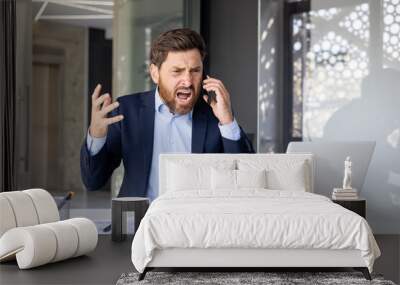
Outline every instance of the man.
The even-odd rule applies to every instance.
[[[151,201],[156,198],[158,193],[158,168],[159,154],[171,152],[198,153],[229,153],[254,152],[251,144],[237,123],[232,113],[229,93],[221,81],[208,77],[203,81],[203,62],[205,55],[205,43],[199,34],[189,29],[176,29],[161,34],[152,45],[150,57],[151,63],[149,68],[151,77],[157,86],[156,90],[120,97],[113,104],[108,93],[100,96],[101,86],[97,86],[92,96],[92,109],[91,122],[86,139],[81,149],[81,172],[83,181],[88,190],[95,190],[103,186],[122,160],[125,170],[123,182],[119,193],[119,197],[130,196],[149,197]],[[202,89],[215,92],[217,98],[207,105],[207,95],[203,95]]]

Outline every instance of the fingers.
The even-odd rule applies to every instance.
[[[208,104],[213,108],[215,107],[216,103],[216,101],[212,100],[209,104],[208,100],[208,95],[203,95],[203,98],[207,104]]]
[[[92,95],[92,113],[95,117],[104,118],[106,117],[108,113],[119,107],[119,102],[116,102],[112,103],[112,101],[111,97],[109,93],[106,93],[100,96],[101,89],[101,85],[99,84],[98,84],[95,89]]]
[[[100,84],[96,84],[98,85],[96,86],[92,95],[92,102],[98,98],[100,94],[102,86]]]
[[[207,90],[207,91],[212,90],[214,91],[218,90],[222,93],[226,93],[224,88],[219,84],[215,83],[209,83],[204,85],[203,84],[203,88]]]
[[[107,96],[104,101],[102,105],[102,109],[107,106],[111,104],[112,100],[110,96]],[[107,95],[109,95],[108,92]]]
[[[222,82],[223,81],[217,80],[219,79],[211,78],[211,77],[207,75],[207,79],[203,80],[203,86],[205,86],[209,84],[215,84],[219,85],[224,92],[228,93],[227,89],[226,88]]]
[[[229,96],[222,88],[219,84],[210,83],[202,87],[208,91],[214,91],[216,95],[216,98],[217,102],[222,100],[226,102],[227,101],[229,101]]]
[[[112,117],[108,118],[107,115],[110,112],[119,107],[119,102],[114,102],[113,104],[110,94],[106,93],[107,94],[100,95],[101,90],[101,86],[102,85],[98,84],[95,89],[92,95],[92,108],[91,117],[90,132],[92,136],[98,137],[102,137],[106,136],[107,132],[108,125],[118,122],[123,120],[123,115],[119,115]]]
[[[207,79],[203,80],[203,88],[208,91],[214,91],[216,95],[216,101],[211,102],[210,105],[212,109],[214,114],[219,120],[221,124],[226,124],[233,121],[233,117],[230,105],[230,99],[229,94],[227,90],[221,81],[207,76]],[[206,94],[203,98],[205,100],[209,99]]]
[[[105,94],[104,94],[99,97],[92,102],[92,107],[96,109],[96,110],[100,110],[100,108],[101,104],[106,103],[107,106],[111,101],[110,95],[107,93]],[[106,102],[107,101],[109,102]]]
[[[101,112],[104,116],[105,115],[118,107],[119,107],[119,103],[117,102],[115,102],[111,104],[109,102],[107,106],[106,106],[104,102],[103,107],[101,110]]]
[[[217,97],[217,102],[219,97],[220,101],[221,99],[221,98],[226,101],[230,101],[229,96],[229,94],[227,90],[221,81],[207,76],[208,78],[203,81],[203,88],[208,91],[213,91],[216,93]]]
[[[225,97],[229,97],[229,93],[227,91],[224,87],[217,83],[208,83],[204,85],[203,84],[203,88],[207,90],[207,91],[212,90],[214,91],[219,90],[222,96]]]
[[[93,92],[92,97],[92,109],[95,110],[100,110],[101,104],[103,104],[103,107],[108,106],[112,101],[110,95],[107,93],[100,96],[102,87],[101,84],[97,84],[97,85]]]
[[[120,121],[123,120],[124,116],[123,118],[123,115],[120,115],[116,116],[105,119],[105,121],[107,125],[111,125],[112,124]]]

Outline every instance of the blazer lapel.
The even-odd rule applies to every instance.
[[[140,132],[142,145],[144,166],[146,176],[148,177],[151,165],[153,152],[154,129],[155,111],[155,91],[153,91],[143,97],[139,112],[139,118],[141,131]]]
[[[204,148],[205,138],[207,127],[207,115],[205,111],[202,107],[201,103],[195,105],[193,112],[192,133],[192,153],[204,153]],[[197,99],[202,101],[202,98]]]

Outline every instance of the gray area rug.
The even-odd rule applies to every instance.
[[[138,281],[139,273],[130,273],[122,274],[116,283],[117,285],[150,284],[155,284],[159,285],[166,284],[178,285],[189,284],[211,284],[215,285],[220,284],[226,285],[237,284],[281,284],[285,285],[300,284],[325,284],[332,285],[363,284],[396,285],[392,281],[384,280],[381,275],[372,275],[373,281],[366,280],[360,272],[155,272],[149,271],[144,280]]]

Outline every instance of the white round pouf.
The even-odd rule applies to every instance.
[[[22,192],[30,196],[35,206],[39,221],[38,223],[41,224],[55,222],[60,220],[59,212],[56,203],[54,199],[49,192],[42,189],[30,189],[22,191]]]
[[[46,227],[52,230],[56,237],[57,243],[57,251],[54,257],[50,262],[55,262],[73,257],[78,249],[78,243],[79,241],[78,234],[72,225],[68,224],[63,221],[53,223],[43,224],[43,227]]]
[[[0,237],[6,232],[10,229],[14,228],[17,226],[13,210],[7,198],[3,197],[0,192]]]
[[[57,245],[56,237],[51,229],[38,225],[34,226],[15,228],[8,231],[0,238],[0,258],[4,258],[6,255],[9,258],[15,254],[18,265],[20,269],[26,269],[42,265],[51,262],[56,253]]]
[[[10,192],[4,192],[0,194],[9,201],[14,213],[17,227],[31,226],[39,223],[37,213],[34,205],[32,200],[29,195],[20,191],[14,191]]]
[[[64,222],[71,224],[76,230],[78,234],[79,241],[78,248],[74,256],[74,257],[85,254],[95,249],[97,245],[98,239],[98,234],[97,229],[95,225],[92,221],[85,218],[72,218],[74,219],[65,220]]]
[[[49,263],[55,262],[85,254],[95,249],[98,241],[98,234],[96,226],[91,220],[84,218],[77,218],[61,221],[59,221],[59,214],[56,203],[50,193],[42,189],[28,189],[30,190],[6,192],[0,193],[0,262],[9,260],[16,259],[20,269],[26,269],[35,267]]]

